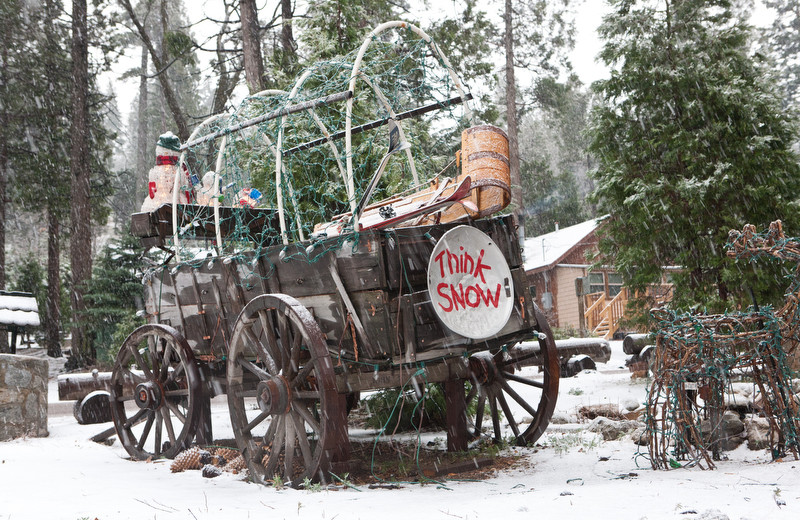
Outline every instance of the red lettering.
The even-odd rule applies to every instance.
[[[463,265],[462,272],[467,273],[472,273],[475,265],[474,259],[470,256],[468,252],[463,252]]]
[[[493,297],[490,289],[486,288],[485,296],[483,291],[480,293],[486,306],[492,306],[497,309],[499,302],[499,296],[501,289],[501,285],[502,284],[498,283],[496,292]]]
[[[473,308],[479,307],[483,294],[483,292],[480,287],[477,283],[476,285],[468,287],[465,293],[465,300],[467,305]],[[470,293],[474,293],[475,296],[474,303],[470,300]]]
[[[450,284],[451,292],[451,296],[454,302],[455,310],[459,310],[459,304],[466,309],[465,301],[464,296],[464,292],[462,284],[459,284],[460,293],[456,291],[455,285]]]
[[[448,266],[451,274],[460,272],[459,267],[459,259],[457,254],[452,253],[447,249]],[[453,261],[455,261],[455,271],[453,268]]]
[[[437,284],[437,292],[439,296],[447,301],[448,305],[447,308],[439,302],[438,304],[444,312],[451,312],[453,308],[453,305],[451,300],[445,291],[448,285],[449,284],[443,283]]]
[[[482,249],[477,260],[477,264],[473,273],[473,276],[477,279],[479,276],[483,283],[486,283],[485,276],[484,278],[483,270],[491,270],[491,266],[485,265],[487,264],[482,263],[482,259],[484,255],[484,250]]]
[[[444,266],[442,258],[445,253],[444,249],[443,251],[438,254],[434,259],[435,261],[439,263],[440,271],[440,277],[444,278],[445,274],[444,270]]]

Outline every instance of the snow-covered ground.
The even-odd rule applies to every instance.
[[[449,480],[443,485],[402,484],[400,489],[349,489],[313,491],[267,488],[242,481],[240,476],[225,474],[213,479],[203,478],[198,470],[171,474],[168,461],[131,462],[118,442],[109,447],[87,440],[108,425],[79,426],[69,411],[72,403],[58,403],[55,384],[51,381],[49,437],[22,439],[0,443],[0,519],[184,519],[238,518],[399,519],[593,518],[636,519],[800,519],[800,461],[770,462],[767,453],[750,451],[743,444],[713,471],[685,468],[668,471],[652,471],[645,452],[629,440],[606,441],[576,424],[551,425],[537,447],[518,450],[526,462],[481,482]],[[610,362],[572,378],[562,379],[557,414],[574,415],[577,407],[588,404],[644,402],[645,381],[631,379],[624,365],[621,343],[613,342]],[[229,422],[223,399],[213,407],[215,435],[225,437]]]

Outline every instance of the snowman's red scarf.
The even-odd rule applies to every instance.
[[[173,165],[177,164],[178,160],[178,156],[162,156],[160,155],[156,157],[156,165],[160,166],[161,165]]]

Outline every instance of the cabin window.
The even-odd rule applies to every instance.
[[[608,273],[608,293],[611,297],[615,296],[621,292],[623,283],[622,279],[622,275],[618,273]]]
[[[589,293],[605,292],[605,286],[603,273],[589,273],[588,277],[589,287]]]

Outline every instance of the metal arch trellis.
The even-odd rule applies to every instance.
[[[780,221],[775,221],[765,233],[756,233],[753,225],[746,225],[742,232],[734,230],[729,234],[728,257],[751,259],[772,258],[797,262],[784,306],[776,311],[770,307],[715,315],[688,313],[682,314],[664,309],[650,311],[658,323],[652,381],[646,402],[646,423],[650,433],[649,452],[653,469],[665,469],[679,465],[679,460],[710,469],[720,458],[725,435],[722,430],[725,392],[735,377],[748,377],[760,396],[758,408],[769,424],[769,444],[774,459],[790,452],[796,459],[800,453],[800,410],[793,386],[792,357],[798,354],[800,318],[797,314],[800,291],[800,238],[785,238]]]
[[[289,92],[273,90],[261,92],[248,97],[233,115],[213,115],[197,127],[187,143],[182,146],[181,167],[177,169],[173,186],[172,233],[175,252],[179,261],[191,259],[191,255],[183,251],[181,221],[177,204],[181,191],[191,191],[193,187],[182,182],[184,169],[189,169],[188,152],[194,153],[203,144],[216,141],[216,159],[212,167],[214,174],[212,199],[213,221],[217,249],[222,247],[224,237],[222,231],[220,204],[228,195],[221,192],[225,184],[221,179],[226,176],[230,177],[230,168],[237,168],[236,148],[231,148],[232,141],[242,140],[236,134],[251,125],[256,127],[273,159],[275,206],[280,239],[285,246],[290,243],[285,207],[284,190],[288,188],[289,196],[294,208],[292,213],[297,235],[300,240],[306,240],[305,222],[300,211],[296,188],[290,179],[298,173],[287,171],[287,154],[296,154],[299,147],[287,145],[286,134],[290,113],[306,112],[322,136],[318,141],[328,147],[335,163],[333,170],[340,172],[347,202],[352,212],[356,204],[355,169],[353,159],[355,152],[353,136],[360,127],[354,127],[354,108],[358,95],[356,88],[359,80],[364,82],[373,94],[375,106],[386,114],[386,119],[398,119],[398,109],[376,80],[363,66],[379,56],[368,51],[381,34],[391,29],[403,29],[416,36],[444,73],[439,77],[447,90],[453,88],[458,96],[445,102],[433,100],[443,108],[451,107],[458,103],[463,105],[467,120],[471,121],[473,116],[463,84],[447,58],[431,37],[418,27],[403,21],[391,21],[378,26],[366,37],[351,63],[345,58],[329,64],[333,71],[329,73],[331,77],[341,76],[346,88],[333,94],[318,85],[307,86],[309,82],[319,82],[320,68],[310,67],[298,78]],[[273,113],[242,121],[248,107],[262,101],[267,96],[279,101],[270,105],[274,107]],[[343,124],[344,129],[334,135],[336,121],[331,120],[328,97],[346,101]],[[404,152],[414,186],[420,185],[418,160],[410,148]],[[402,141],[406,142],[406,132],[402,125],[397,123]],[[334,140],[344,136],[344,149],[340,150]],[[195,166],[195,179],[202,173]],[[409,56],[400,56],[398,61]],[[327,112],[327,118],[320,111]]]

